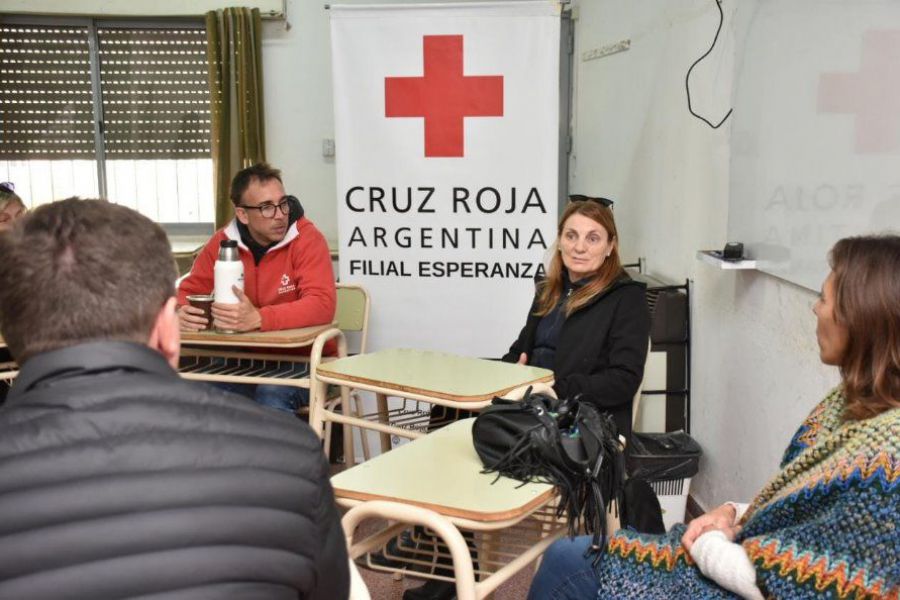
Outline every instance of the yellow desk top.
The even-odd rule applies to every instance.
[[[229,334],[214,331],[186,332],[181,332],[181,342],[187,344],[201,346],[234,346],[257,347],[286,348],[297,348],[311,345],[319,334],[333,327],[335,324],[325,324],[302,328],[263,332],[259,331]]]
[[[483,466],[473,446],[471,432],[474,419],[464,419],[386,453],[380,455],[332,477],[331,481],[336,497],[360,500],[390,500],[425,507],[447,516],[454,516],[482,522],[501,521],[525,515],[548,501],[553,493],[553,486],[546,484],[524,484],[515,480],[481,472]]]
[[[400,394],[405,392],[462,402],[483,402],[521,386],[541,382],[551,382],[553,378],[552,370],[431,351],[404,349],[391,349],[339,359],[319,366],[318,376],[349,382],[360,383],[395,390]]]

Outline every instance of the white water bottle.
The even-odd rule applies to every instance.
[[[214,267],[214,295],[216,303],[236,304],[240,301],[232,289],[232,285],[242,290],[244,289],[244,276],[243,265],[240,259],[236,240],[223,240],[220,244],[219,255]]]

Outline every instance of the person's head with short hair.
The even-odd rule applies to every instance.
[[[264,162],[260,162],[249,167],[243,169],[234,176],[231,183],[230,193],[230,197],[234,206],[237,207],[241,205],[243,201],[243,195],[254,180],[260,183],[266,183],[272,180],[276,180],[283,184],[281,171]]]
[[[13,222],[25,215],[27,209],[23,201],[15,192],[12,183],[8,182],[4,182],[0,184],[0,232],[6,231],[12,227]]]
[[[546,280],[541,285],[536,314],[545,315],[552,311],[558,303],[563,291],[564,274],[573,282],[582,282],[579,288],[570,296],[565,308],[567,316],[586,304],[624,272],[618,253],[618,235],[612,211],[613,202],[605,198],[573,195],[558,223],[558,234],[553,255],[548,268]]]
[[[14,357],[21,363],[38,354],[90,341],[112,340],[138,342],[160,351],[173,367],[177,365],[180,340],[174,285],[177,276],[167,236],[159,226],[134,210],[104,201],[72,198],[40,206],[22,219],[0,238],[0,330]]]
[[[286,195],[281,177],[281,171],[272,167],[266,163],[259,163],[242,170],[235,175],[231,183],[230,197],[235,208],[235,215],[239,222],[246,226],[255,241],[263,246],[280,242],[288,231],[290,206]]]
[[[816,333],[822,362],[840,368],[847,403],[846,418],[851,419],[865,419],[900,406],[900,236],[896,235],[850,237],[839,240],[830,251],[831,272],[825,280],[820,297],[814,308],[817,319]]]

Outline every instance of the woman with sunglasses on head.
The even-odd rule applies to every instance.
[[[571,195],[571,201],[559,221],[556,248],[545,279],[538,282],[536,294],[524,327],[502,360],[552,369],[555,375],[555,391],[560,398],[581,394],[583,399],[612,414],[621,435],[630,437],[633,398],[641,382],[648,348],[650,316],[645,294],[645,285],[631,279],[622,267],[618,252],[619,241],[609,199]]]
[[[536,295],[521,333],[502,360],[547,368],[555,372],[555,392],[560,398],[582,394],[582,400],[594,403],[614,416],[619,432],[626,437],[630,435],[633,398],[642,378],[648,346],[650,319],[644,284],[633,281],[625,272],[619,260],[617,234],[609,199],[570,195],[571,201],[559,221],[556,249],[545,279],[538,282]],[[431,580],[422,586],[404,592],[404,600],[440,600],[456,597],[453,583]],[[431,429],[459,418],[470,416],[469,412],[444,409],[431,414]],[[397,546],[389,546],[391,555],[399,553]],[[407,538],[400,546],[410,546],[412,538]]]
[[[841,382],[813,410],[794,435],[782,458],[781,469],[747,506],[727,503],[659,537],[619,530],[597,554],[588,553],[591,540],[585,537],[558,541],[549,548],[531,587],[530,599],[578,599],[773,598],[898,598],[900,591],[900,345],[900,235],[842,238],[830,252],[831,269],[814,308],[820,362],[840,368]]]
[[[13,184],[9,182],[0,183],[0,232],[10,229],[15,221],[27,212],[25,205],[21,198],[15,193]]]

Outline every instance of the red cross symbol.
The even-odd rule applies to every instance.
[[[424,61],[424,77],[385,77],[385,117],[424,117],[425,157],[462,157],[464,153],[464,118],[478,116],[503,116],[503,76],[463,76],[463,35],[425,35],[423,39]]]
[[[860,153],[889,153],[897,150],[900,131],[900,58],[900,31],[895,30],[868,31],[863,35],[860,71],[856,73],[827,73],[820,76],[818,94],[818,112],[849,113],[855,115],[855,150]]]

